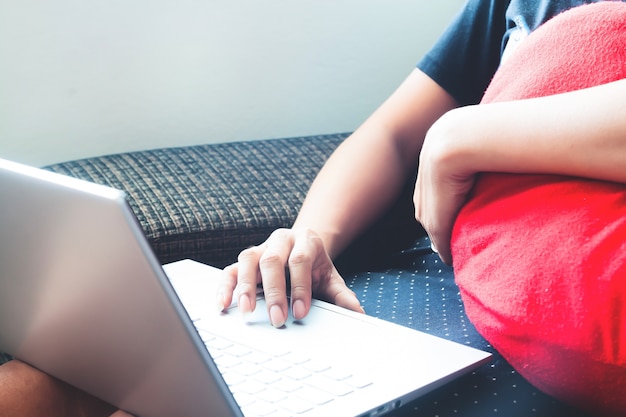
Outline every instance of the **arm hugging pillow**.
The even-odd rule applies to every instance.
[[[455,274],[469,316],[480,332],[523,376],[540,389],[556,397],[601,415],[626,415],[626,185],[560,176],[497,174],[480,174],[469,201],[459,215],[453,231],[452,244]],[[626,78],[626,3],[608,1],[575,8],[555,17],[532,33],[499,69],[485,95],[483,102],[509,101],[556,94],[590,87]]]

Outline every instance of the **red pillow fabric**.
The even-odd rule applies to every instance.
[[[460,212],[453,231],[452,246],[455,274],[468,315],[479,331],[523,376],[540,389],[560,399],[602,415],[626,415],[626,185],[560,176],[537,175],[481,174],[468,202]],[[555,17],[532,33],[498,70],[483,99],[483,103],[515,100],[556,94],[594,86],[626,78],[626,3],[608,1],[575,8]]]

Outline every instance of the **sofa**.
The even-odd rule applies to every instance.
[[[188,258],[220,267],[233,263],[242,249],[261,242],[275,229],[291,225],[311,183],[329,155],[349,134],[334,134],[158,149],[95,157],[46,166],[48,170],[121,189],[127,193],[128,201],[159,260],[166,263]],[[540,416],[588,416],[583,412],[573,408],[539,391],[522,378],[478,332],[468,318],[451,268],[443,264],[431,250],[428,237],[414,219],[411,199],[413,178],[408,178],[406,188],[394,206],[354,243],[336,262],[347,283],[356,293],[368,314],[494,353],[490,363],[394,411],[392,416]]]

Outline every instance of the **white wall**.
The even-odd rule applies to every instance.
[[[123,151],[167,146],[351,131],[400,83],[462,5],[463,0],[123,0],[0,0],[0,157],[36,165]]]

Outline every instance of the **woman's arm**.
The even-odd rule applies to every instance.
[[[131,417],[108,404],[62,382],[18,360],[12,360],[0,366],[0,416],[38,417],[42,416],[53,417]]]
[[[475,174],[482,172],[557,174],[626,183],[626,79],[578,91],[539,98],[466,107],[450,111],[434,124],[427,136],[422,151],[415,193],[416,217],[426,229],[444,261],[451,263],[449,244],[453,223],[473,184]]]
[[[337,256],[356,236],[385,210],[396,198],[411,172],[415,170],[424,138],[431,125],[443,114],[456,106],[456,102],[438,85],[417,68],[384,104],[337,149],[313,183],[293,228],[309,228],[315,230],[321,237],[331,257]]]
[[[264,244],[243,251],[237,264],[229,267],[218,297],[218,303],[225,306],[230,304],[236,286],[239,307],[244,313],[254,310],[256,285],[262,282],[272,323],[279,328],[287,318],[287,306],[285,268],[289,267],[293,313],[296,318],[302,318],[308,313],[312,294],[342,306],[356,310],[360,309],[359,302],[343,281],[331,261],[366,227],[390,206],[399,193],[411,171],[415,169],[424,136],[434,121],[457,104],[453,98],[421,71],[415,69],[394,93],[364,124],[339,146],[325,165],[314,182],[292,229],[276,231]]]

